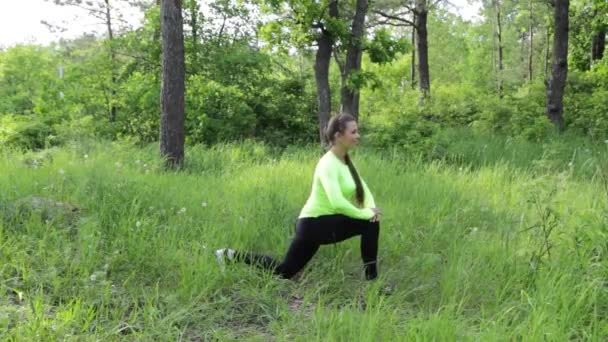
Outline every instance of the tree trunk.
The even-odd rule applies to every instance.
[[[319,131],[320,141],[322,146],[328,146],[328,141],[325,133],[331,110],[331,97],[329,79],[329,69],[332,51],[333,39],[331,33],[324,28],[320,36],[317,41],[318,45],[318,49],[316,54],[314,67],[317,86],[317,96],[319,111],[318,115],[319,121]],[[333,0],[329,6],[329,12],[331,17],[337,17],[338,11],[337,0]]]
[[[547,90],[547,101],[546,114],[551,121],[555,124],[559,131],[563,131],[563,100],[564,90],[566,82],[568,69],[568,63],[567,59],[568,55],[569,5],[569,0],[555,0],[554,5],[554,10],[555,30],[553,44],[553,54],[552,73]]]
[[[153,33],[153,43],[156,44],[161,44],[160,39],[161,32],[160,31],[160,25],[157,29],[155,26]],[[155,0],[155,2],[156,6],[160,9],[161,4],[161,0]]]
[[[545,57],[544,76],[544,80],[545,86],[548,86],[548,81],[549,77],[548,73],[550,56],[550,34],[551,34],[549,25],[547,25],[545,47]]]
[[[533,47],[534,29],[534,25],[532,14],[532,0],[529,1],[530,23],[529,29],[530,31],[530,42],[529,46],[528,63],[528,80],[531,84],[533,77]]]
[[[106,25],[108,34],[110,58],[111,86],[109,102],[109,121],[113,123],[116,119],[116,107],[114,103],[114,100],[116,96],[116,85],[115,62],[115,56],[113,36],[113,32],[111,14],[111,9],[110,5],[109,0],[104,0],[105,4],[105,9]]]
[[[361,70],[362,46],[362,42],[365,31],[365,18],[367,14],[368,6],[368,0],[357,0],[355,14],[353,19],[350,37],[347,48],[344,73],[347,81],[343,86],[341,90],[341,97],[342,111],[358,118],[359,110],[359,90],[348,86],[348,80],[351,75]]]
[[[604,54],[605,47],[606,33],[606,29],[604,28],[598,32],[593,36],[592,45],[592,51],[591,58],[592,62],[602,59]]]
[[[522,72],[522,80],[525,81],[527,80],[527,74],[528,72],[526,58],[526,52],[527,36],[528,38],[527,32],[521,32],[521,35],[519,39],[520,41],[520,65],[524,66],[525,65],[526,66]]]
[[[199,39],[198,34],[199,30],[198,23],[198,12],[199,8],[198,4],[196,0],[191,0],[189,6],[190,4],[191,25],[192,34],[191,32],[192,53],[193,65],[198,65],[198,41]]]
[[[416,15],[414,12],[413,17],[413,23],[411,35],[412,52],[411,59],[411,85],[412,89],[415,89],[416,83],[416,50],[415,46],[416,42],[416,24],[417,18],[416,20]]]
[[[497,28],[498,51],[498,64],[497,89],[499,98],[503,98],[503,56],[502,35],[502,31],[501,14],[499,0],[494,0],[495,10],[496,10]]]
[[[422,103],[430,97],[430,77],[428,59],[427,21],[428,15],[428,9],[425,0],[417,0],[416,6],[417,26],[416,24],[417,39],[419,79],[420,103]]]
[[[533,29],[531,24],[530,27],[530,42],[529,46],[528,63],[528,80],[531,84],[533,77],[533,46],[534,48],[533,42],[534,34]]]
[[[183,28],[182,7],[182,0],[161,0],[161,25],[163,60],[162,65],[161,106],[160,151],[161,157],[165,158],[167,167],[176,168],[182,165],[184,157],[184,146],[185,138],[184,127],[185,115],[184,111],[185,81],[185,62]]]

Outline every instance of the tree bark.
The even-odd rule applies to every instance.
[[[198,3],[194,0],[190,0],[190,6],[191,26],[192,34],[191,32],[192,52],[192,58],[194,62],[193,64],[197,64],[198,60],[198,41],[199,39],[198,34],[199,30],[198,13],[199,8]]]
[[[563,131],[563,98],[568,69],[568,63],[567,59],[568,55],[569,5],[569,0],[554,0],[554,12],[555,30],[553,44],[553,55],[552,72],[547,89],[546,116],[555,124],[559,131]]]
[[[530,42],[529,46],[528,63],[528,80],[531,84],[533,77],[533,49],[534,27],[534,23],[532,14],[533,10],[532,5],[532,0],[529,0],[530,24],[529,28],[530,32]]]
[[[185,83],[185,62],[183,29],[182,6],[181,0],[161,0],[161,28],[163,57],[162,66],[161,101],[160,156],[165,158],[167,167],[174,168],[182,166],[184,157],[184,146],[185,138],[184,127],[185,115],[184,111]]]
[[[592,51],[591,58],[592,62],[602,59],[604,54],[605,46],[606,34],[606,30],[605,28],[599,31],[593,36],[592,45]]]
[[[348,43],[344,74],[347,80],[352,74],[361,70],[362,48],[362,42],[365,31],[365,19],[368,9],[368,0],[357,0],[355,14],[353,19],[349,42]],[[346,81],[341,90],[341,97],[342,111],[358,118],[359,110],[359,90],[348,86]]]
[[[319,123],[319,133],[320,141],[322,146],[328,146],[328,141],[325,133],[331,110],[331,96],[329,80],[329,69],[333,43],[333,38],[331,33],[324,28],[322,28],[320,37],[317,39],[318,47],[316,54],[314,67],[317,86],[317,96],[319,111],[318,115]],[[333,0],[329,5],[329,12],[331,17],[337,17],[338,13],[338,7],[337,0]]]
[[[545,55],[544,76],[544,80],[545,86],[548,86],[548,81],[549,77],[548,72],[550,60],[550,36],[551,34],[549,25],[547,25],[545,41]]]
[[[416,27],[417,37],[418,61],[419,87],[420,93],[420,101],[421,103],[430,97],[430,78],[428,58],[428,38],[427,27],[428,9],[425,0],[417,0],[416,5],[416,11],[417,23]]]
[[[533,42],[534,34],[532,25],[530,25],[530,42],[529,46],[528,63],[528,80],[531,84],[533,77],[533,46],[534,48]]]
[[[116,95],[116,85],[115,62],[115,54],[113,36],[113,31],[111,15],[111,9],[110,5],[109,0],[104,0],[105,4],[105,13],[106,25],[108,34],[110,58],[111,86],[109,102],[109,121],[113,123],[116,119],[116,113],[117,111],[114,102]]]
[[[494,0],[494,4],[496,12],[497,26],[497,30],[496,35],[497,33],[498,47],[498,68],[497,85],[497,89],[499,98],[503,98],[503,56],[502,35],[502,31],[501,14],[499,0]]]
[[[416,83],[416,47],[415,49],[416,43],[416,21],[417,23],[416,15],[417,14],[413,13],[413,22],[411,36],[412,51],[411,60],[411,85],[412,89],[415,89]]]

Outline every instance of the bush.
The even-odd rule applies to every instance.
[[[21,115],[16,115],[8,114],[0,117],[0,146],[22,149],[40,149],[54,145],[56,145],[55,140],[56,134],[49,123],[38,117]]]
[[[192,76],[188,82],[188,92],[186,96],[186,105],[187,109],[186,124],[188,143],[205,143],[209,144],[218,142],[231,141],[252,137],[254,132],[256,119],[253,111],[246,103],[244,93],[235,86],[225,86],[217,82],[206,80],[200,76]]]
[[[118,102],[120,106],[120,111],[124,113],[118,116],[118,132],[122,135],[133,136],[137,142],[144,143],[148,143],[158,140],[160,127],[160,82],[155,74],[146,74],[139,72],[134,72],[121,87]]]
[[[564,118],[568,129],[580,134],[586,135],[595,140],[603,141],[608,139],[608,91],[605,86],[607,85],[608,77],[605,79],[601,76],[604,71],[601,65],[596,68],[594,72],[584,73],[572,73],[572,77],[569,81],[565,101],[565,109]],[[608,75],[608,66],[605,71]]]

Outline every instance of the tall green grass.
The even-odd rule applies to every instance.
[[[435,153],[422,156],[403,155],[398,149],[380,151],[356,150],[354,159],[385,213],[381,225],[380,280],[368,284],[363,279],[357,239],[322,248],[303,273],[294,281],[280,280],[269,274],[243,265],[234,265],[222,274],[211,251],[224,246],[282,256],[290,240],[297,215],[310,190],[313,169],[320,153],[317,147],[277,149],[254,143],[188,148],[186,168],[179,172],[163,172],[155,146],[139,148],[117,143],[97,143],[26,153],[3,151],[0,160],[0,336],[4,340],[234,340],[477,340],[605,340],[608,336],[608,229],[608,205],[603,164],[607,147],[566,140],[547,142],[540,145],[460,131],[445,133]],[[52,199],[78,208],[74,213],[51,216],[22,206],[33,198]]]

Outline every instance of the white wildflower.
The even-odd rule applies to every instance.
[[[203,201],[201,204],[202,207],[206,207],[208,204],[208,203]]]
[[[58,173],[63,175],[64,173],[65,175],[65,170],[64,169],[60,169],[59,168]]]
[[[142,223],[139,221],[136,222],[136,227],[139,228],[141,227]]]
[[[83,158],[84,156],[84,159],[88,159],[88,154],[84,154]]]
[[[186,208],[184,207],[183,207],[179,210],[179,214],[184,214],[186,212]]]

